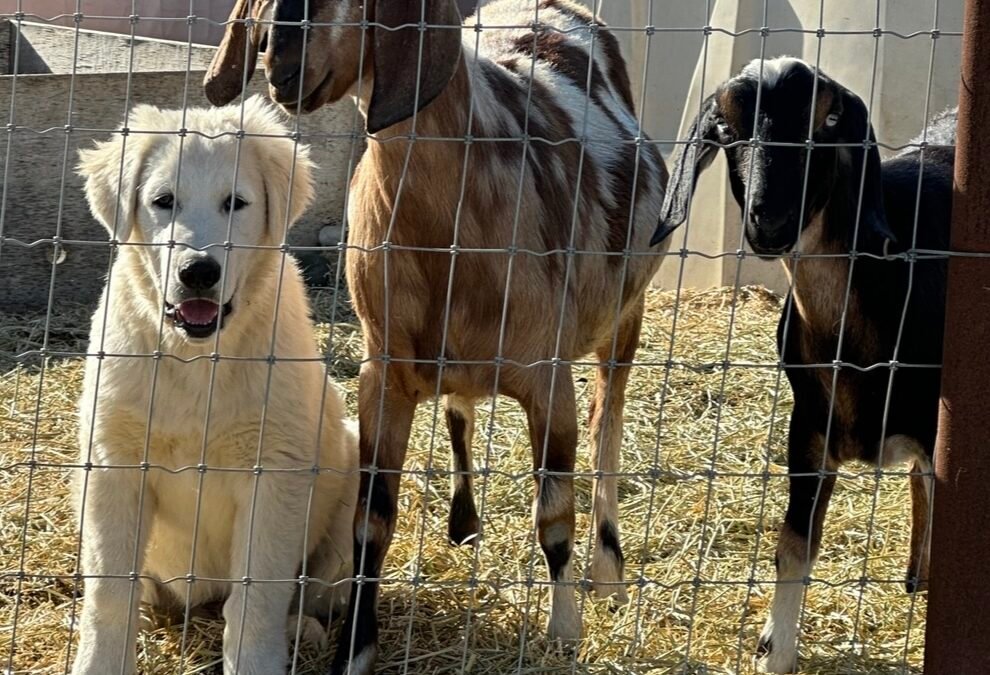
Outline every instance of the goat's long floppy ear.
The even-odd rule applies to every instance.
[[[239,95],[245,82],[251,79],[255,69],[260,36],[263,31],[262,27],[256,25],[249,28],[244,22],[250,15],[261,16],[260,10],[264,0],[237,0],[232,10],[221,42],[204,77],[203,85],[206,98],[213,104],[219,106],[227,104]]]
[[[843,140],[852,143],[860,143],[867,139],[871,142],[868,151],[858,147],[847,148],[851,158],[852,200],[853,216],[858,200],[860,205],[858,249],[869,250],[881,248],[885,240],[897,241],[888,223],[884,203],[881,160],[873,129],[869,122],[866,106],[859,97],[849,92],[845,92],[845,110],[842,116],[843,124],[842,134]],[[859,188],[862,176],[862,198],[859,202]],[[850,246],[854,243],[851,238],[855,228],[850,228]],[[863,173],[864,157],[866,162],[865,177]]]
[[[711,164],[717,154],[718,146],[708,143],[699,145],[700,141],[716,140],[716,116],[717,110],[716,95],[714,94],[704,101],[701,110],[693,122],[688,133],[688,142],[679,147],[667,187],[656,230],[650,242],[651,246],[659,244],[686,220],[697,179],[701,172]]]
[[[374,83],[367,116],[368,133],[375,133],[411,117],[437,97],[444,89],[457,68],[461,50],[461,18],[453,0],[377,0],[375,7],[375,22],[381,24],[374,29],[373,53]],[[420,31],[417,25],[397,29],[393,27],[411,24],[419,24],[422,19],[428,26],[441,26]],[[420,57],[420,35],[423,39],[421,64]]]
[[[85,195],[93,215],[117,241],[127,241],[131,235],[133,222],[136,218],[137,196],[140,182],[141,166],[153,136],[140,134],[127,136],[116,134],[110,140],[99,142],[93,148],[80,150],[76,171],[85,181]],[[131,111],[130,122],[137,128],[149,128],[140,121],[147,115],[161,112],[156,107],[137,106]]]

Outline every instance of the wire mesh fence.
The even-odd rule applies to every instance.
[[[92,15],[81,0],[65,15],[40,15],[20,0],[8,21],[8,105],[0,218],[4,313],[0,315],[0,650],[9,673],[194,672],[351,672],[752,672],[756,667],[814,672],[920,672],[923,659],[929,519],[954,134],[953,82],[937,76],[957,68],[961,2],[870,3],[866,9],[828,2],[704,2],[704,26],[664,25],[677,5],[650,0],[584,6],[556,0],[491,0],[460,19],[454,3],[238,1],[230,18],[200,15],[193,0],[170,16]],[[679,132],[655,132],[659,69],[695,69]],[[110,78],[89,71],[87,21],[121,21],[130,31]],[[65,22],[66,73],[34,74],[24,66],[47,58],[31,27]],[[167,53],[137,39],[148,21],[187,25],[185,46]],[[694,52],[658,66],[653,44],[673,35],[695,37]],[[248,92],[263,92],[293,112],[332,108],[332,118],[274,114]],[[217,56],[194,43],[205,25],[227,31]],[[776,58],[785,46],[803,62]]]

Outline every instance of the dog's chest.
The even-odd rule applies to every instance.
[[[212,466],[253,467],[262,440],[261,431],[265,410],[265,373],[239,362],[219,362],[214,373],[213,364],[206,360],[187,363],[163,360],[157,368],[144,364],[121,368],[114,364],[105,370],[99,389],[96,426],[110,436],[107,445],[136,456],[121,459],[127,461],[140,461],[147,441],[148,461],[175,470],[204,463]],[[81,414],[86,415],[85,404]]]

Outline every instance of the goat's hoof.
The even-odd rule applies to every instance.
[[[373,646],[369,646],[353,657],[349,662],[346,656],[347,647],[338,645],[338,650],[342,650],[345,652],[342,656],[339,651],[330,668],[329,675],[374,675],[374,668],[377,657],[377,648]]]
[[[615,583],[598,583],[592,582],[592,590],[598,597],[608,600],[611,611],[616,611],[629,603],[629,596],[625,586]]]
[[[453,546],[462,546],[466,545],[475,546],[480,538],[481,534],[481,524],[472,499],[468,496],[462,496],[459,492],[451,502],[451,508],[448,520],[448,539]]]
[[[796,653],[787,654],[785,650],[775,650],[772,635],[763,634],[760,638],[756,648],[755,665],[757,672],[764,673],[793,673],[796,669]]]
[[[590,576],[594,593],[602,598],[609,598],[615,607],[627,604],[629,600],[624,578],[622,558],[617,539],[613,533],[609,546],[603,546],[600,542],[594,552],[590,569]]]
[[[452,545],[457,546],[475,546],[481,538],[481,525],[477,515],[469,516],[455,520],[452,512],[450,520],[447,524],[447,537]]]
[[[577,614],[575,605],[574,611],[565,613],[563,612],[553,614],[550,618],[547,630],[548,638],[552,641],[560,644],[565,647],[573,647],[581,639],[582,631],[581,617]]]
[[[928,579],[915,577],[909,572],[905,585],[906,593],[911,594],[925,592],[928,590]]]

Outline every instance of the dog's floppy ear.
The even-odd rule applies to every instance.
[[[855,94],[847,90],[843,94],[844,111],[840,118],[840,137],[844,143],[862,143],[867,139],[871,146],[867,149],[855,147],[843,148],[844,152],[849,152],[851,185],[855,188],[849,196],[853,216],[858,202],[860,206],[860,220],[858,249],[863,250],[874,250],[882,247],[886,238],[896,243],[896,239],[888,224],[884,203],[881,160],[873,129],[869,122],[868,112],[865,103]],[[854,228],[849,228],[849,246],[853,245]],[[859,202],[859,189],[862,176],[862,198]],[[866,164],[864,174],[864,160]]]
[[[712,94],[702,104],[701,110],[692,123],[688,134],[687,143],[680,145],[666,190],[656,230],[651,240],[651,246],[660,243],[686,220],[698,176],[713,162],[719,147],[710,143],[698,144],[702,141],[713,141],[718,139],[716,128],[718,111],[716,94]]]
[[[142,165],[152,136],[116,133],[109,141],[98,142],[94,148],[79,150],[79,162],[76,168],[78,174],[85,179],[85,192],[92,214],[108,231],[113,239],[126,242],[131,236],[133,222],[136,218],[137,197]],[[136,128],[145,128],[141,121],[145,116],[161,113],[156,107],[137,106],[130,112],[130,123]]]
[[[313,177],[315,166],[310,157],[309,146],[294,141],[287,137],[288,131],[280,119],[278,111],[260,95],[254,95],[245,101],[244,110],[245,117],[244,126],[252,133],[264,133],[266,137],[250,139],[257,154],[266,190],[267,216],[269,227],[275,239],[280,241],[284,233],[284,229],[293,225],[311,203],[314,196]]]
[[[461,18],[453,0],[377,0],[375,4],[375,22],[381,24],[374,29],[373,56],[374,82],[367,117],[368,133],[375,133],[411,117],[437,97],[444,89],[457,68],[461,50]],[[418,25],[422,19],[429,26],[443,26],[429,28],[421,32]],[[422,35],[422,58],[420,63],[420,39]],[[395,29],[408,23],[414,25]]]
[[[213,104],[219,106],[227,104],[239,95],[245,82],[250,80],[255,70],[259,44],[268,27],[257,24],[249,27],[243,22],[249,18],[259,19],[271,5],[272,0],[237,0],[232,10],[221,42],[204,77],[203,85],[206,98]]]

